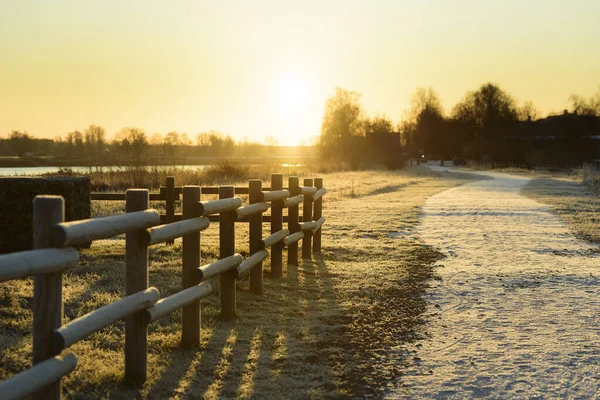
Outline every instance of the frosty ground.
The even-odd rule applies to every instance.
[[[388,395],[393,398],[456,398],[475,397],[510,398],[596,398],[600,385],[600,300],[598,246],[579,240],[561,219],[551,213],[550,207],[523,196],[520,191],[531,181],[529,177],[487,172],[480,172],[490,178],[450,189],[430,197],[426,202],[417,232],[424,242],[437,248],[449,257],[439,262],[437,270],[438,279],[427,291],[428,314],[427,339],[408,346],[401,346],[395,351],[412,355],[412,364],[406,369],[397,389]]]

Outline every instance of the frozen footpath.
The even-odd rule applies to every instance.
[[[389,398],[516,398],[576,398],[589,399],[598,397],[600,386],[600,292],[598,247],[577,239],[558,218],[550,213],[548,207],[521,195],[520,191],[528,183],[528,178],[499,173],[485,173],[491,179],[479,181],[442,192],[427,200],[418,233],[424,242],[437,248],[448,256],[438,264],[436,271],[441,279],[432,281],[428,292],[427,339],[399,350],[410,353],[410,365],[398,382],[397,391],[388,394]]]

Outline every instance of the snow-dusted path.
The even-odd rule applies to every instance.
[[[548,207],[520,195],[520,189],[527,184],[527,178],[497,173],[485,173],[495,179],[476,182],[437,194],[427,201],[419,233],[423,240],[448,255],[437,270],[441,280],[433,282],[427,296],[429,307],[429,324],[426,329],[431,337],[411,348],[413,364],[399,382],[401,386],[389,397],[450,398],[596,398],[600,395],[600,259],[593,254],[596,247],[576,239],[560,220],[549,212]]]

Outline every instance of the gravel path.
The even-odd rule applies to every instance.
[[[428,295],[428,339],[399,350],[410,354],[411,364],[399,382],[398,391],[388,394],[390,398],[597,398],[600,394],[600,296],[598,247],[578,240],[546,206],[520,195],[520,191],[528,182],[527,178],[498,173],[484,173],[492,178],[448,190],[428,199],[418,232],[423,240],[448,255],[437,270],[441,280],[432,282]]]

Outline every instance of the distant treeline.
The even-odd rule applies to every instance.
[[[267,137],[264,144],[245,140],[236,142],[231,136],[214,131],[197,134],[193,142],[186,133],[170,132],[163,136],[157,133],[148,136],[143,129],[132,127],[122,128],[110,141],[103,126],[91,125],[83,131],[68,132],[66,136],[49,139],[36,138],[26,132],[13,131],[4,139],[0,139],[0,156],[31,158],[50,157],[68,162],[79,162],[105,165],[112,164],[129,164],[154,162],[158,164],[171,164],[184,163],[204,157],[218,158],[225,157],[295,157],[303,155],[302,150],[291,146],[278,146],[276,140],[271,137]]]
[[[385,165],[390,168],[401,168],[406,158],[427,156],[436,159],[448,159],[462,157],[478,161],[505,162],[575,164],[591,158],[600,158],[600,88],[590,99],[575,95],[570,96],[571,109],[542,118],[541,114],[530,100],[518,106],[514,98],[494,83],[486,83],[475,91],[467,92],[463,99],[447,113],[443,110],[439,96],[432,88],[419,88],[413,96],[410,109],[404,112],[402,120],[396,125],[385,115],[365,116],[358,93],[339,88],[327,101],[317,148],[323,162],[347,163],[352,168]],[[6,139],[0,139],[0,156],[37,157],[52,157],[66,162],[101,165],[143,163],[166,164],[193,163],[202,157],[303,157],[312,154],[312,148],[302,148],[279,146],[274,138],[267,137],[264,144],[245,140],[236,142],[231,136],[212,131],[196,135],[193,141],[186,133],[170,132],[165,135],[155,133],[149,136],[143,129],[132,127],[123,128],[109,141],[103,126],[91,125],[83,131],[73,131],[51,140],[34,138],[26,132],[12,131]]]
[[[359,102],[360,97],[358,93],[339,88],[328,100],[318,145],[320,152],[330,158],[348,162],[354,166],[382,163],[394,168],[396,159],[401,158],[426,156],[430,158],[443,159],[462,157],[485,162],[521,162],[525,164],[556,163],[578,163],[589,158],[600,158],[600,90],[589,99],[576,95],[570,97],[572,108],[559,113],[553,113],[542,119],[541,114],[529,100],[519,107],[514,98],[493,83],[486,83],[476,90],[468,92],[448,115],[443,110],[439,96],[433,89],[418,88],[412,99],[411,108],[404,113],[404,118],[395,126],[387,116],[366,117]]]

